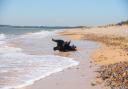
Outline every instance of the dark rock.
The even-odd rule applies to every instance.
[[[57,46],[53,48],[54,51],[58,50],[64,52],[72,51],[76,51],[76,46],[74,45],[70,46],[72,45],[70,45],[71,41],[67,42],[69,41],[64,41],[59,39],[59,40],[52,39],[52,41],[56,42],[57,44]]]

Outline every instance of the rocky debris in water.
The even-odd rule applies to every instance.
[[[106,86],[110,86],[111,88],[112,89],[128,89],[128,62],[119,62],[121,63],[112,64],[105,66],[101,66],[98,71],[99,73],[99,77],[103,80],[105,81]]]

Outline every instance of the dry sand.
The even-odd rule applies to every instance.
[[[88,40],[95,41],[101,43],[101,48],[94,51],[92,55],[92,58],[93,60],[96,64],[105,65],[117,63],[121,61],[128,61],[128,26],[126,25],[122,25],[124,26],[119,26],[97,27],[90,28],[74,29],[66,30],[66,31],[59,33],[62,35],[67,36],[71,39],[80,40],[78,39],[84,40]]]

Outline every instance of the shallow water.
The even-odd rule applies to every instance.
[[[40,50],[35,50],[36,49],[40,49],[40,47],[38,46],[41,42],[36,43],[38,42],[35,41],[39,41],[41,40],[46,38],[44,37],[52,36],[56,33],[54,31],[52,32],[46,31],[42,30],[44,31],[36,32],[32,33],[32,32],[27,33],[18,35],[12,34],[15,36],[8,37],[11,35],[5,34],[0,34],[0,89],[6,89],[22,87],[33,83],[35,81],[45,77],[53,73],[61,71],[66,68],[78,65],[80,63],[76,61],[75,61],[71,58],[64,57],[52,55],[36,54],[33,52],[35,51],[40,53]],[[31,54],[23,51],[26,49],[27,51],[31,51],[31,52]],[[19,43],[21,45],[19,45],[15,43]]]

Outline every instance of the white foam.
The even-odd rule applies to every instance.
[[[4,34],[0,34],[0,46],[5,44],[5,42],[6,36]]]
[[[43,29],[43,31],[32,33],[28,33],[24,35],[21,36],[21,38],[43,38],[49,36],[53,34],[53,31],[44,31]]]
[[[33,82],[40,79],[50,75],[57,72],[61,71],[66,68],[78,65],[80,63],[76,61],[75,61],[71,58],[62,57],[53,55],[46,55],[42,56],[34,55],[29,55],[22,53],[7,53],[9,54],[5,54],[1,56],[0,57],[1,60],[5,60],[7,62],[5,62],[7,66],[7,68],[5,67],[9,72],[9,70],[13,71],[17,71],[18,73],[21,72],[21,76],[19,73],[18,76],[19,76],[17,82],[18,80],[19,84],[15,84],[12,79],[12,84],[7,85],[6,87],[18,88],[23,87],[28,85],[33,84]],[[11,79],[11,77],[16,78],[17,78],[16,73],[14,76],[8,77],[8,79]],[[8,76],[3,76],[6,77]],[[28,72],[25,72],[26,71]],[[22,82],[23,81],[25,82]]]
[[[0,76],[1,74],[0,78],[2,81],[0,80],[0,89],[6,89],[19,88],[32,84],[36,81],[40,79],[50,75],[57,72],[61,71],[69,67],[75,66],[79,64],[79,62],[75,61],[71,58],[63,57],[52,55],[31,55],[23,53],[21,48],[11,47],[8,46],[6,41],[6,37],[4,34],[0,34]],[[34,39],[43,38],[45,37],[54,35],[54,34],[59,31],[40,31],[42,32],[30,33],[23,35],[21,35],[20,38],[22,38],[26,40],[32,41]],[[9,75],[10,73],[12,74],[11,76]],[[5,82],[2,82],[3,80]]]
[[[0,34],[0,40],[2,40],[6,38],[7,37],[3,34]]]
[[[4,54],[17,52],[21,52],[23,50],[20,48],[10,47],[5,45],[1,47],[0,48],[0,54]]]

